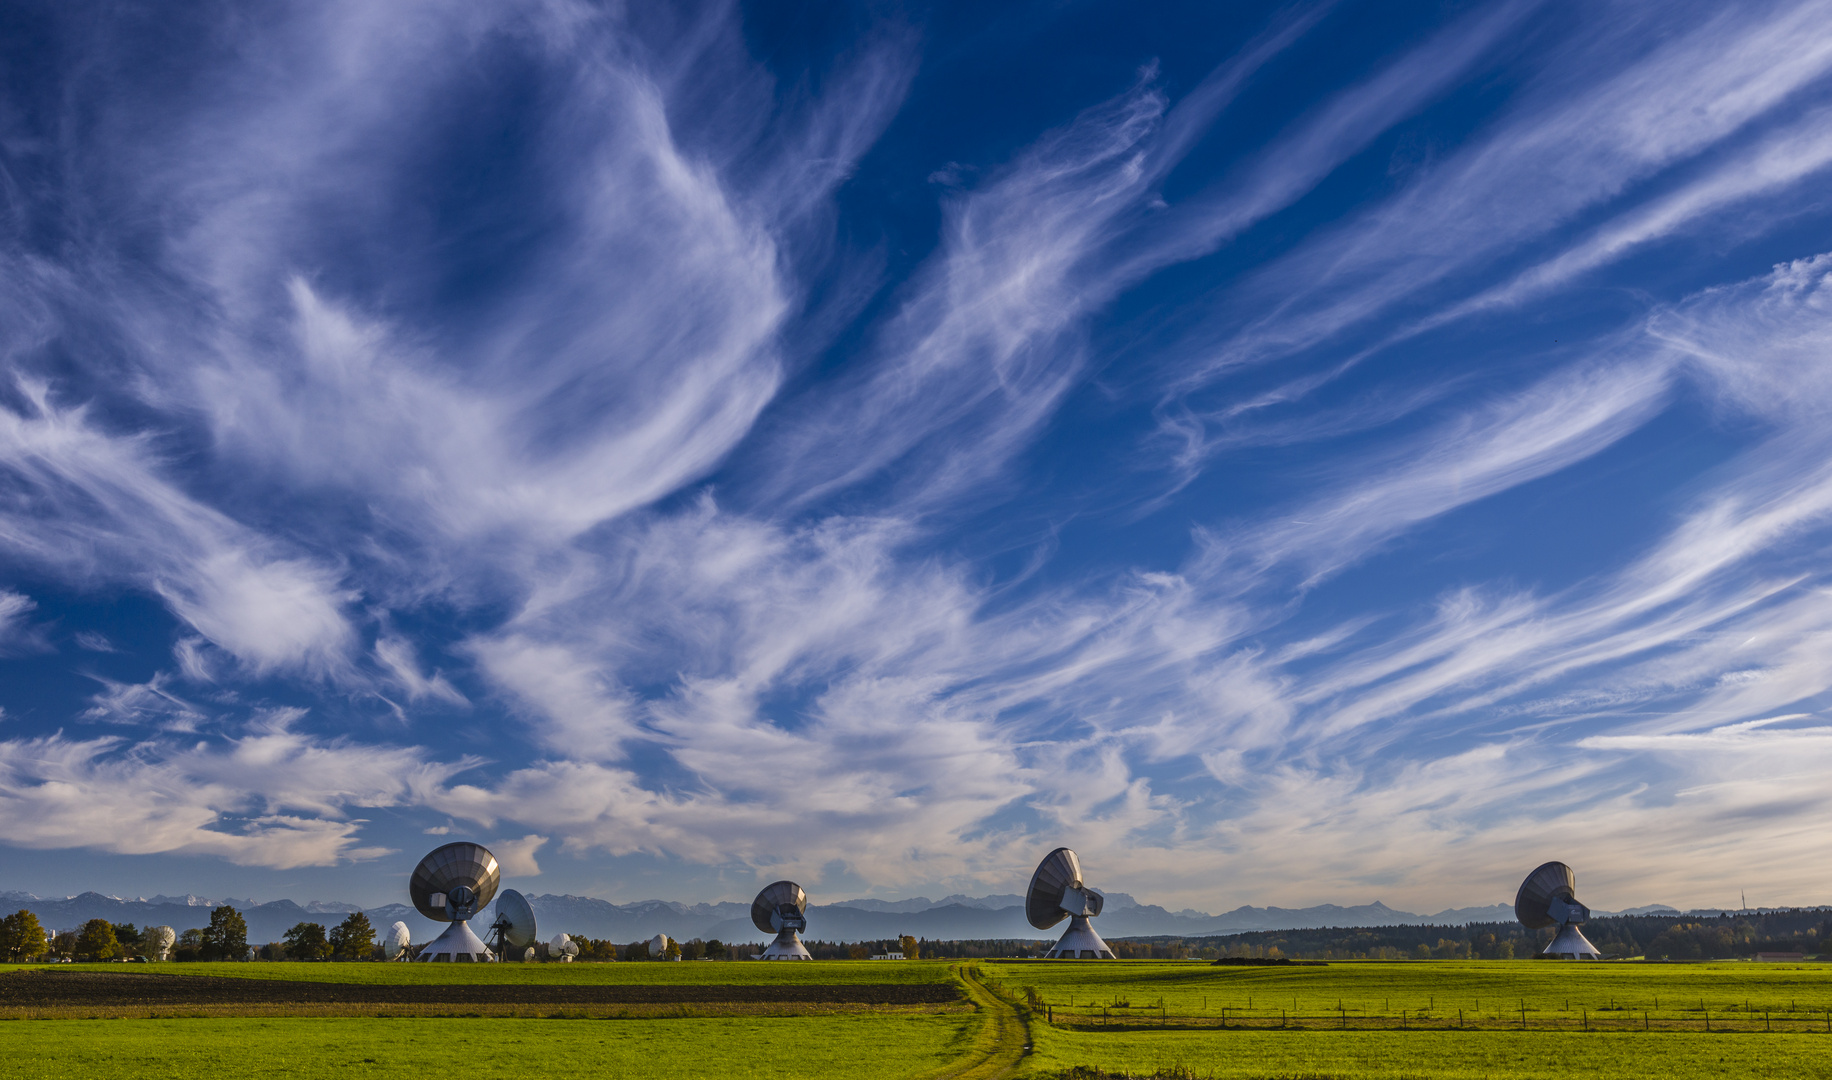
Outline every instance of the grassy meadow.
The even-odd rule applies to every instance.
[[[53,970],[290,980],[331,983],[428,985],[513,984],[568,985],[595,984],[629,985],[884,984],[938,983],[951,981],[948,966],[943,962],[847,961],[818,961],[791,963],[726,962],[495,963],[487,964],[411,963],[310,963],[257,961],[246,963],[168,963],[138,966],[113,963],[57,965]],[[0,972],[47,970],[45,964],[0,965]]]
[[[1111,962],[1099,964],[983,964],[984,973],[1019,999],[1030,986],[1060,1026],[1206,1026],[1223,1022],[1246,1027],[1276,1027],[1282,1022],[1307,1027],[1455,1026],[1459,1017],[1469,1027],[1520,1026],[1549,1028],[1640,1025],[1702,1029],[1707,1013],[1729,1031],[1767,1022],[1774,1030],[1824,1034],[1832,1017],[1832,964],[1774,964],[1743,962],[1700,964],[1584,964],[1479,960],[1475,961],[1335,962],[1323,967],[1215,967],[1202,962]]]
[[[1036,1001],[1029,1055],[1015,1059],[1022,1028],[1012,1027],[1010,1068],[972,1070],[968,1076],[1059,1077],[1075,1066],[1144,1075],[1181,1068],[1201,1077],[1369,1080],[1510,1078],[1775,1077],[1832,1078],[1832,964],[1572,964],[1513,961],[1347,962],[1321,967],[1217,968],[1204,963],[1119,961],[1095,963],[980,963],[981,978],[1010,1002]],[[447,1069],[454,1055],[478,1062],[466,1075],[653,1077],[944,1077],[987,1036],[989,1014],[809,1014],[781,1016],[702,1016],[582,1019],[476,1017],[33,1020],[0,1023],[0,1077],[423,1075]],[[487,965],[278,964],[170,965],[138,971],[351,982],[702,983],[706,984],[939,982],[954,978],[947,962],[829,962],[799,964],[659,963]]]
[[[1178,1069],[1218,1078],[1536,1078],[1576,1074],[1599,1080],[1657,1077],[1832,1077],[1832,1035],[1825,1032],[1832,1001],[1832,965],[1723,964],[1561,964],[1515,961],[1333,963],[1326,967],[1228,968],[1202,963],[1117,962],[1098,964],[985,964],[985,976],[1007,996],[1024,1001],[1027,986],[1057,1022],[1033,1025],[1034,1053],[1025,1060],[1023,1076],[1056,1076],[1075,1065],[1142,1074]],[[1645,1012],[1653,1032],[1595,1030],[1608,1024],[1637,1025]],[[1702,1029],[1706,1009],[1716,1020],[1711,1034]],[[1459,1009],[1468,1029],[1455,1029]],[[1527,1030],[1518,1030],[1524,1005]],[[1594,1030],[1581,1030],[1587,1013]]]
[[[119,1080],[155,1076],[171,1080],[237,1078],[453,1077],[468,1080],[592,1077],[596,1080],[691,1080],[705,1076],[738,1080],[795,1080],[846,1077],[861,1080],[897,1080],[934,1073],[958,1056],[964,1023],[961,1017],[883,1016],[605,1020],[405,1019],[317,1019],[49,1020],[0,1023],[0,1078],[26,1080]]]

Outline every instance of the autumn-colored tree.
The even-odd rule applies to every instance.
[[[44,953],[49,947],[45,933],[35,914],[28,910],[23,909],[0,920],[0,952],[13,962],[28,961]]]
[[[332,949],[323,926],[312,922],[300,922],[283,934],[284,947],[289,958],[301,961],[324,961],[332,955]]]
[[[328,940],[333,960],[366,960],[372,958],[375,950],[374,929],[364,912],[351,912],[336,928],[330,931]]]
[[[121,950],[112,925],[104,919],[96,918],[87,921],[79,931],[73,949],[77,958],[88,960],[108,960],[119,954]]]
[[[916,937],[905,935],[899,939],[901,950],[905,959],[911,960],[920,959],[920,949]]]

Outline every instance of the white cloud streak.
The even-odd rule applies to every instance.
[[[1177,504],[1201,533],[1189,555],[1119,551],[1011,584],[937,523],[1025,484],[1020,461],[1099,364],[1092,326],[1121,296],[1169,266],[1201,259],[1283,211],[1511,47],[1538,4],[1484,7],[1334,93],[1172,206],[1164,185],[1260,72],[1328,22],[1322,8],[1274,25],[1175,105],[1151,71],[944,197],[937,248],[866,325],[837,377],[799,380],[815,343],[877,286],[849,280],[823,309],[811,283],[838,266],[834,195],[897,111],[919,66],[912,36],[889,31],[835,65],[827,93],[772,85],[724,10],[662,45],[597,10],[429,4],[303,6],[272,25],[247,24],[236,58],[198,75],[213,104],[182,103],[108,164],[138,177],[126,217],[170,223],[132,274],[107,259],[58,268],[10,252],[9,384],[0,400],[0,549],[74,590],[129,588],[161,599],[179,622],[173,673],[103,684],[76,720],[135,726],[142,741],[24,734],[0,743],[0,807],[18,847],[203,854],[276,869],[375,857],[361,814],[392,807],[496,835],[504,865],[535,875],[557,855],[644,854],[816,880],[836,861],[881,888],[1021,880],[1043,842],[1072,841],[1107,880],[1173,903],[1308,902],[1376,888],[1397,903],[1460,883],[1445,903],[1491,901],[1555,830],[1604,873],[1597,899],[1640,885],[1699,895],[1712,883],[1675,856],[1713,820],[1777,890],[1808,888],[1761,826],[1823,812],[1818,700],[1832,689],[1822,561],[1832,497],[1823,435],[1830,265],[1822,255],[1670,305],[1530,378],[1421,384],[1398,372],[1335,418],[1300,422],[1263,446],[1352,431],[1366,440],[1261,504]],[[1215,382],[1244,362],[1288,356],[1429,294],[1466,278],[1590,213],[1607,220],[1475,302],[1522,306],[1725,208],[1775,199],[1825,166],[1820,111],[1754,131],[1832,69],[1823,4],[1694,15],[1600,76],[1594,57],[1636,30],[1543,68],[1493,123],[1397,193],[1215,294],[1199,363],[1153,360],[1169,402],[1198,387],[1222,404],[1184,413],[1184,476],[1233,445],[1200,429],[1210,417],[1298,402],[1348,362],[1269,393]],[[1492,572],[1398,601],[1369,586],[1374,560],[1494,496],[1575,471],[1693,393],[1759,430],[1598,570],[1556,586]],[[492,219],[428,225],[449,209],[426,192],[425,154],[478,151],[425,133],[493,64],[526,65],[538,108]],[[381,743],[333,716],[240,703],[260,680],[419,710],[466,711],[495,762]],[[121,356],[59,366],[43,359],[67,307],[119,335]],[[1753,150],[1634,205],[1643,181],[1742,137]],[[0,591],[0,641],[34,601]],[[1377,598],[1331,609],[1328,590],[1347,583]],[[1433,421],[1387,431],[1429,404]]]

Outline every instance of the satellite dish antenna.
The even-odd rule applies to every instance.
[[[503,890],[496,898],[496,918],[490,925],[491,945],[502,960],[521,959],[536,940],[536,920],[531,907],[525,897],[516,890]]]
[[[811,956],[798,937],[798,932],[806,929],[807,894],[798,884],[785,880],[772,883],[758,893],[751,907],[751,915],[754,926],[761,931],[775,934],[775,940],[759,955],[762,960],[812,960]]]
[[[1025,911],[1028,921],[1039,930],[1048,930],[1066,917],[1071,919],[1070,927],[1044,957],[1051,959],[1114,959],[1112,951],[1092,928],[1088,920],[1101,914],[1104,904],[1104,896],[1084,886],[1078,858],[1070,848],[1053,849],[1041,862],[1034,873],[1026,893]]]
[[[555,935],[549,944],[549,957],[565,962],[570,962],[580,952],[579,947],[570,936],[564,933],[560,933]]]
[[[151,954],[149,958],[156,961],[165,961],[169,959],[169,954],[176,940],[176,933],[171,926],[158,926],[151,929],[146,935],[147,949]]]
[[[427,918],[452,924],[436,939],[422,950],[417,960],[436,962],[491,962],[497,958],[467,924],[497,894],[501,871],[494,856],[483,846],[468,842],[456,842],[439,847],[423,858],[410,877],[410,895],[415,909]]]
[[[382,945],[385,960],[393,961],[404,960],[411,943],[411,930],[404,922],[397,921],[391,927]]]
[[[1518,921],[1528,929],[1539,929],[1556,925],[1559,931],[1542,955],[1553,958],[1577,960],[1597,960],[1602,956],[1577,927],[1589,918],[1590,910],[1575,898],[1575,874],[1569,866],[1553,860],[1540,866],[1527,876],[1518,890],[1515,906]]]

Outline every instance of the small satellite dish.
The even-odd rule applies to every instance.
[[[423,858],[410,877],[410,897],[417,912],[430,919],[449,922],[451,926],[421,951],[418,960],[429,962],[491,962],[497,958],[469,927],[467,922],[495,897],[500,881],[500,869],[494,856],[483,846],[468,842],[456,842],[439,847]]]
[[[555,935],[549,944],[549,957],[564,962],[571,962],[580,951],[578,946],[566,933],[560,933]]]
[[[652,959],[667,960],[669,947],[676,943],[666,935],[659,933],[648,942],[649,957]],[[678,949],[674,959],[679,960]]]
[[[404,922],[397,921],[391,927],[383,943],[383,952],[386,960],[395,961],[404,959],[411,945],[411,930]]]
[[[758,957],[764,960],[812,960],[811,956],[798,937],[798,932],[806,929],[806,912],[809,902],[806,892],[796,883],[784,880],[772,883],[758,893],[750,909],[754,926],[761,931],[776,934],[775,939]]]
[[[1555,861],[1543,864],[1530,873],[1520,886],[1515,903],[1517,919],[1526,928],[1535,930],[1556,925],[1559,929],[1550,945],[1543,951],[1543,955],[1559,959],[1592,960],[1601,959],[1601,954],[1584,936],[1577,927],[1589,918],[1589,909],[1575,898],[1575,875],[1569,865]]]
[[[521,959],[537,939],[535,916],[526,898],[516,890],[503,890],[496,898],[496,917],[490,926],[492,945],[501,959]]]
[[[156,926],[146,933],[147,950],[150,954],[149,959],[160,961],[169,960],[169,954],[176,940],[176,933],[171,926]]]
[[[1040,930],[1050,929],[1066,917],[1071,920],[1070,927],[1045,957],[1051,959],[1114,959],[1112,951],[1092,928],[1089,919],[1100,914],[1104,905],[1104,896],[1084,886],[1078,858],[1070,848],[1053,849],[1041,862],[1034,873],[1026,893],[1025,912],[1030,924]]]

